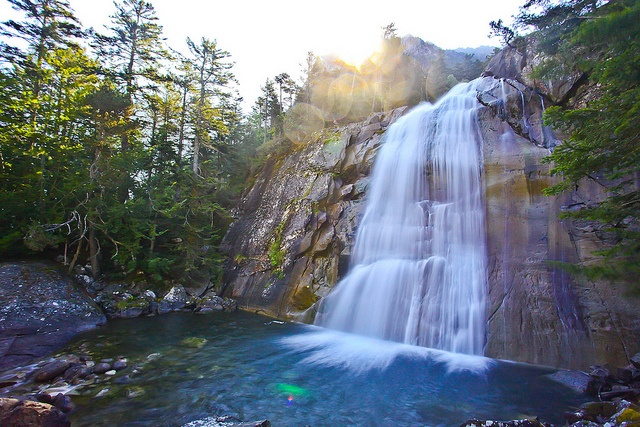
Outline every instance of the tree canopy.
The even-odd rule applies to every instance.
[[[95,277],[102,273],[145,279],[150,283],[193,282],[215,284],[223,257],[216,248],[229,220],[224,206],[232,206],[250,166],[238,157],[248,155],[253,137],[240,113],[230,54],[205,37],[199,44],[189,41],[189,55],[169,55],[152,3],[141,0],[117,0],[106,35],[85,31],[65,0],[8,0],[25,18],[21,21],[4,21],[0,27],[2,32],[0,81],[0,257],[13,258],[47,253],[61,256],[70,269],[88,261]]]

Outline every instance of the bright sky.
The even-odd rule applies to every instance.
[[[509,23],[525,0],[318,0],[313,2],[296,0],[150,0],[155,8],[169,46],[181,52],[187,52],[185,40],[187,36],[197,41],[202,37],[217,40],[219,47],[230,52],[235,65],[233,69],[240,83],[240,90],[246,105],[251,105],[257,97],[265,80],[283,72],[289,73],[297,81],[308,50],[320,55],[335,53],[351,62],[363,60],[376,49],[384,27],[393,21],[400,37],[410,33],[445,49],[498,44],[498,39],[488,39],[490,21],[500,19]],[[114,9],[113,0],[68,0],[83,25],[101,31]],[[5,20],[10,4],[5,0],[0,0],[0,19]]]

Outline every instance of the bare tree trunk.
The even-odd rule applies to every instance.
[[[68,272],[70,273],[72,272],[74,268],[78,258],[81,252],[83,244],[83,240],[81,236],[78,241],[78,245],[75,252],[72,260],[69,266]],[[84,235],[84,229],[81,234],[82,235],[80,236]]]
[[[95,231],[93,223],[89,223],[89,243],[90,257],[90,261],[92,272],[92,276],[95,280],[99,277],[100,272],[100,268],[98,258],[98,246],[97,241],[95,237]]]
[[[199,174],[199,159],[200,143],[198,133],[196,130],[196,134],[194,139],[193,150],[192,170],[194,174],[194,175],[198,176]]]

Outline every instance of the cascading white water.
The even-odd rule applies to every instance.
[[[485,219],[483,199],[481,143],[477,125],[477,109],[476,88],[480,80],[454,88],[435,105],[425,104],[417,107],[389,128],[373,169],[366,209],[357,232],[350,272],[322,302],[315,323],[328,328],[459,353],[481,355],[483,351],[485,322],[486,266]]]

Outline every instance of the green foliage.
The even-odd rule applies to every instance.
[[[284,278],[284,273],[282,269],[283,264],[285,259],[286,252],[282,248],[282,239],[285,225],[286,225],[284,221],[278,225],[274,231],[274,238],[272,242],[269,247],[269,257],[271,265],[274,269],[275,274],[280,278]]]
[[[281,248],[281,239],[273,241],[269,248],[269,256],[272,267],[279,269],[284,261],[285,253]]]
[[[152,4],[142,0],[118,0],[108,34],[93,35],[91,51],[77,40],[86,36],[66,2],[54,0],[9,1],[14,7],[26,13],[24,22],[9,21],[2,24],[1,60],[6,61],[0,69],[0,257],[32,256],[45,251],[46,255],[64,254],[69,267],[90,261],[95,275],[103,272],[112,276],[144,277],[152,286],[166,281],[212,283],[220,279],[223,257],[217,248],[229,220],[224,207],[234,205],[246,177],[256,144],[249,124],[241,116],[227,53],[206,38],[199,44],[189,43],[191,57],[170,64]],[[27,42],[13,44],[19,38]]]
[[[141,299],[136,299],[131,295],[129,295],[128,298],[117,301],[116,306],[119,311],[123,311],[132,308],[137,308],[144,309],[148,307],[148,301]]]
[[[430,101],[435,101],[447,92],[458,83],[457,79],[450,72],[445,62],[444,52],[441,52],[429,70],[426,77],[426,90],[427,96]]]
[[[514,47],[511,43],[516,36],[515,31],[511,28],[505,25],[502,19],[498,19],[500,20],[490,22],[491,34],[492,36],[501,38],[504,44],[507,46]]]
[[[569,134],[569,138],[560,145],[546,161],[553,162],[555,172],[561,174],[563,178],[561,182],[547,190],[547,194],[558,194],[574,188],[581,179],[592,179],[604,187],[608,197],[601,203],[586,207],[566,215],[573,218],[595,221],[610,243],[607,249],[601,252],[602,262],[584,270],[587,274],[625,281],[637,286],[640,259],[640,123],[640,4],[634,1],[621,1],[612,3],[586,15],[569,35],[563,38],[557,51],[572,59],[571,64],[588,75],[592,84],[598,88],[599,96],[591,101],[587,107],[568,111],[558,107],[548,109],[545,115],[546,123]]]
[[[30,226],[24,238],[24,243],[27,248],[35,252],[39,252],[51,247],[55,248],[57,246],[63,241],[60,237],[46,230],[44,226],[38,223],[34,222]]]

